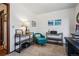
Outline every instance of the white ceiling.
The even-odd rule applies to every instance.
[[[74,7],[78,4],[74,3],[24,3],[23,6],[33,13],[38,14],[36,15],[46,13],[59,10],[70,8]]]

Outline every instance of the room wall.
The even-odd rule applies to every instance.
[[[77,14],[79,11],[79,4],[77,4],[72,13],[72,17],[70,18],[73,20],[70,20],[70,32],[73,33],[75,32],[77,21],[76,23],[76,18]]]
[[[64,36],[65,38],[65,36],[69,36],[71,32],[75,31],[72,29],[76,29],[72,26],[76,26],[74,24],[75,20],[72,19],[75,19],[74,14],[75,9],[74,8],[66,9],[61,10],[47,13],[39,15],[36,16],[36,15],[31,12],[25,7],[21,4],[16,4],[18,3],[15,4],[10,4],[10,51],[11,53],[14,49],[14,39],[15,29],[20,28],[23,23],[28,23],[25,25],[28,25],[28,29],[29,28],[31,32],[42,32],[45,36],[45,34],[49,29],[53,30],[52,29],[59,31],[57,32],[63,32]],[[60,26],[48,26],[48,20],[51,19],[59,19],[57,18],[62,19],[62,25]],[[32,27],[31,22],[32,20],[36,21],[36,27]],[[75,8],[78,9],[78,7]],[[65,40],[62,41],[65,42]]]
[[[37,16],[39,24],[39,32],[43,33],[45,36],[46,32],[50,29],[51,30],[57,30],[59,32],[63,32],[64,37],[62,38],[70,36],[70,32],[74,31],[70,29],[71,25],[70,24],[73,17],[72,17],[74,14],[74,8],[69,8],[71,9],[66,9],[57,11],[51,12],[44,14],[39,15]],[[48,26],[48,20],[49,20],[53,19],[51,20],[58,19],[62,19],[61,24],[60,26]],[[63,38],[63,43],[65,43],[65,40]],[[73,21],[72,20],[72,22],[73,22]]]
[[[76,17],[79,11],[79,4],[77,4],[77,6],[75,8],[75,26],[77,24],[76,19]]]
[[[78,3],[74,9],[73,15],[74,14],[72,17],[72,20],[70,22],[70,29],[73,34],[75,32],[76,24],[77,24],[76,19],[77,14],[79,11],[79,5]]]
[[[39,22],[36,21],[36,18],[34,17],[34,14],[24,7],[22,4],[17,4],[17,3],[10,4],[10,52],[14,50],[14,34],[15,34],[15,29],[21,28],[21,25],[25,24],[25,25],[28,25],[28,27],[32,33],[32,31],[36,31],[36,29],[35,28],[37,28],[37,27],[34,27],[32,28],[32,26],[31,26],[31,20],[35,20],[37,23]],[[31,28],[31,29],[30,29]]]

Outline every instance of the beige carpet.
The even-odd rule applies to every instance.
[[[14,52],[6,56],[65,56],[66,55],[65,52],[65,48],[63,46],[51,44],[48,44],[44,46],[37,45],[33,45],[28,48],[27,48],[21,51],[23,52],[20,53]]]

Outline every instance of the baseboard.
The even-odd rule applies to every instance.
[[[48,44],[52,44],[59,45],[63,46],[63,43],[53,42],[47,42]]]

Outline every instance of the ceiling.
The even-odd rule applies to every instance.
[[[74,7],[78,4],[74,3],[24,3],[23,6],[33,13],[38,14],[36,15],[46,13],[59,10],[70,8]]]

